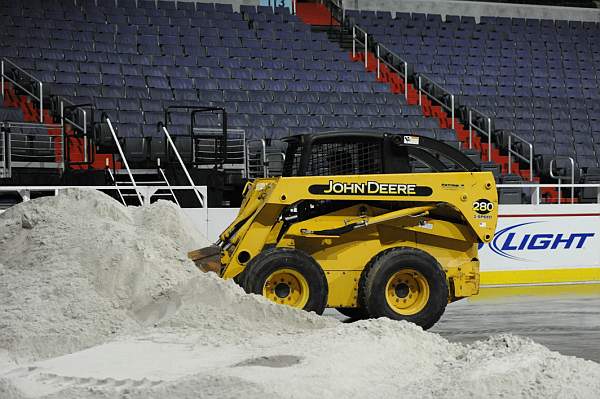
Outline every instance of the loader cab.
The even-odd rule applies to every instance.
[[[458,150],[444,143],[424,136],[378,132],[328,132],[324,133],[295,135],[286,139],[287,148],[282,176],[315,176],[404,173],[466,171],[479,171],[479,167],[469,158]]]

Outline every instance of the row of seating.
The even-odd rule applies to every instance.
[[[97,72],[98,68],[95,64],[106,64],[103,68],[107,72],[118,68],[124,75],[137,75],[142,74],[152,76],[160,71],[161,75],[180,77],[204,77],[202,67],[215,68],[244,69],[265,69],[267,74],[272,70],[278,70],[290,68],[297,69],[303,68],[309,71],[335,71],[340,75],[343,71],[358,72],[365,76],[367,75],[362,67],[355,63],[347,64],[338,62],[339,58],[334,61],[319,59],[259,59],[240,56],[228,57],[163,57],[109,53],[84,53],[73,51],[48,50],[43,52],[42,61],[59,62],[63,61],[84,64],[79,70],[85,72]],[[34,61],[38,58],[33,55],[29,58],[23,53],[25,57],[15,56],[20,53],[9,47],[0,47],[0,56],[9,58],[18,65],[25,65],[24,69],[37,70]],[[145,70],[139,70],[145,66],[153,66]],[[151,70],[158,71],[153,74]],[[44,67],[39,69],[48,70]]]
[[[514,79],[508,80],[504,79],[502,75],[492,75],[488,74],[480,75],[460,75],[450,72],[450,67],[443,65],[435,65],[432,69],[433,73],[426,75],[431,78],[437,78],[436,81],[443,79],[443,83],[463,85],[521,87],[530,87],[541,88],[545,87],[552,88],[592,88],[597,87],[597,79],[581,77],[572,78],[563,76],[559,78],[554,76],[550,77],[536,76],[536,72],[530,68],[522,68],[506,70],[506,77],[510,72]]]
[[[433,13],[429,14],[416,12],[400,12],[380,11],[361,10],[345,9],[345,16],[357,19],[363,19],[371,21],[402,21],[427,22],[427,26],[431,23],[439,23],[469,25],[519,26],[528,27],[532,26],[555,27],[562,29],[597,29],[600,25],[596,22],[591,21],[563,20],[557,20],[530,18],[491,16],[481,16],[479,25],[476,21],[476,18],[472,16],[462,16],[449,14],[442,17],[442,15]]]
[[[258,58],[266,60],[272,59],[284,62],[299,62],[306,65],[307,69],[318,69],[335,70],[346,69],[335,65],[343,53],[309,49],[301,50],[288,48],[279,50],[273,49],[260,49],[255,50],[239,47],[216,47],[194,46],[185,49],[193,54],[182,55],[157,53],[149,54],[143,54],[144,48],[138,48],[137,53],[123,52],[118,57],[112,56],[116,60],[120,61],[130,59],[129,63],[140,65],[174,65],[191,66],[195,63],[201,66],[217,66],[217,60],[203,62],[206,57],[225,58],[241,58],[256,59],[247,67],[260,67],[261,63]],[[0,49],[4,57],[37,58],[49,60],[56,60],[102,62],[109,62],[109,57],[116,51],[120,51],[120,46],[111,49],[86,51],[84,45],[80,45],[81,48],[73,49],[18,48],[3,45]],[[359,68],[347,66],[351,71]]]
[[[421,116],[421,111],[418,106],[401,105],[397,103],[381,104],[374,104],[358,103],[354,104],[325,102],[299,102],[294,100],[293,92],[284,92],[285,96],[276,96],[282,101],[271,102],[247,101],[217,103],[226,109],[231,115],[236,113],[258,115],[266,114],[273,115],[305,115],[318,114],[338,116],[350,115],[371,116]],[[175,102],[166,102],[147,100],[99,97],[94,100],[95,108],[107,110],[138,111],[161,111],[168,106],[176,104]],[[216,101],[211,101],[211,104],[217,105]],[[330,98],[324,96],[323,99]]]
[[[238,68],[226,68],[212,69],[204,67],[197,68],[177,69],[177,74],[171,75],[165,74],[159,69],[147,66],[140,67],[128,65],[111,64],[83,63],[79,67],[77,63],[44,61],[36,62],[38,73],[38,78],[48,82],[89,84],[120,85],[135,87],[165,88],[170,87],[177,89],[192,88],[203,88],[202,80],[207,79],[231,79],[252,80],[259,82],[257,86],[263,86],[264,81],[274,80],[289,81],[342,82],[360,83],[373,82],[376,77],[364,71],[322,71],[297,69],[273,70]],[[25,69],[32,69],[29,64]]]
[[[52,1],[28,1],[26,5],[19,7],[14,7],[10,4],[4,4],[0,6],[0,10],[10,13],[9,15],[29,15],[33,12],[37,11],[43,13],[43,15],[63,15],[65,20],[69,20],[70,16],[76,15],[78,10],[83,10],[87,12],[104,13],[112,15],[123,15],[128,16],[137,14],[158,15],[179,15],[190,12],[193,16],[199,13],[212,13],[216,12],[231,13],[233,9],[231,4],[211,3],[182,2],[161,1],[158,5],[151,1],[142,0],[140,1],[133,0],[131,1],[109,2],[102,4],[96,4],[95,0],[89,1],[77,1],[82,7],[74,7],[70,2]],[[278,13],[284,13],[289,10],[278,9]],[[34,13],[34,17],[39,15]]]
[[[82,36],[75,38],[50,38],[42,29],[36,32],[30,32],[29,36],[19,36],[17,31],[12,38],[3,36],[5,40],[9,40],[21,48],[49,48],[56,49],[106,52],[118,49],[120,53],[135,54],[144,54],[148,51],[156,51],[156,55],[168,49],[180,52],[173,55],[198,55],[199,49],[205,47],[201,54],[206,54],[206,47],[217,47],[259,49],[281,50],[287,48],[294,50],[312,50],[316,51],[329,50],[337,50],[332,43],[324,42],[322,39],[309,34],[300,36],[293,40],[248,38],[238,32],[230,32],[232,36],[201,36],[197,37],[166,35],[137,34],[122,34],[102,33],[79,35],[77,31],[74,36]],[[33,43],[30,39],[36,39]],[[41,35],[38,37],[32,34]],[[277,56],[277,51],[273,55]]]
[[[531,113],[535,114],[543,111],[534,111],[535,109],[548,108],[555,110],[566,109],[579,109],[600,110],[600,105],[597,101],[582,99],[566,99],[530,97],[496,96],[482,96],[470,97],[466,96],[461,98],[461,102],[465,105],[472,106],[484,106],[492,108],[512,107],[515,108],[525,109],[527,113]],[[545,114],[550,115],[550,113]]]

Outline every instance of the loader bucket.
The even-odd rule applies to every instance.
[[[214,272],[220,276],[222,267],[220,259],[221,249],[216,244],[196,250],[192,251],[188,253],[188,257],[194,262],[199,269],[204,272]]]

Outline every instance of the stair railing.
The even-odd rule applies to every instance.
[[[180,204],[173,190],[171,185],[164,172],[164,169],[161,167],[160,158],[157,158],[157,167],[159,174],[162,178],[168,189],[175,203],[179,206],[180,206]]]
[[[514,133],[509,133],[508,138],[508,174],[512,173],[512,163],[513,155],[520,160],[521,160],[529,164],[529,180],[533,182],[533,144]],[[513,144],[519,144],[523,145],[527,147],[529,156],[527,158],[516,149],[518,148],[513,148]],[[571,159],[571,162],[573,162],[572,158],[567,157]],[[552,169],[550,172],[552,173]]]
[[[126,202],[123,195],[121,191],[121,187],[119,186],[115,176],[112,171],[108,165],[106,165],[106,169],[111,180],[115,186],[120,199],[123,204],[123,205],[127,206]],[[108,160],[107,158],[107,162],[108,164]]]
[[[395,72],[400,76],[404,77],[404,97],[408,100],[408,62],[403,59],[395,53],[380,43],[376,44],[377,57],[377,78],[379,79],[381,75],[381,63],[387,66],[387,68]],[[402,73],[397,66],[402,65]]]
[[[9,133],[5,126],[4,122],[0,122],[0,178],[11,178],[10,150],[10,142]]]
[[[104,119],[106,122],[112,135],[114,141],[118,150],[120,157],[126,169],[132,185],[138,199],[141,205],[145,204],[144,203],[139,191],[137,184],[129,166],[128,162],[126,158],[115,131],[111,121],[104,113],[101,119]],[[115,181],[115,185],[117,185],[116,180]]]
[[[352,39],[353,37],[352,46],[352,54],[354,59],[357,54],[357,44],[363,48],[364,54],[364,65],[366,69],[368,66],[368,36],[367,32],[359,27],[355,23],[352,27]]]
[[[88,126],[94,121],[94,111],[93,104],[76,104],[62,97],[58,98],[60,109],[60,113],[64,144],[65,162],[71,165],[90,165],[93,161],[94,154],[93,147],[89,141],[89,137]],[[83,137],[83,150],[84,158],[83,162],[69,162],[69,144],[66,136],[65,127],[66,122],[76,129],[80,131]],[[83,107],[91,107],[89,112]]]
[[[473,149],[473,130],[486,137],[487,137],[488,149],[488,162],[492,162],[492,153],[491,149],[492,141],[492,125],[491,118],[479,111],[473,108],[469,108],[468,111],[469,144],[469,149]],[[480,125],[475,122],[479,120],[482,120],[486,122],[485,127],[481,127]]]
[[[10,82],[17,87],[39,102],[40,123],[43,123],[43,108],[44,104],[43,95],[43,82],[24,70],[5,56],[0,62],[0,68],[2,97],[4,100],[5,92],[5,83],[6,81]],[[26,87],[16,79],[16,76],[10,76],[8,70],[24,75],[27,79],[31,80],[33,84],[31,88]]]
[[[167,143],[171,148],[176,156],[179,163],[182,168],[190,186],[195,194],[201,206],[204,207],[204,200],[198,190],[190,175],[188,170],[183,161],[172,139],[170,134],[167,129],[163,124],[159,122],[159,126],[167,139]]]
[[[248,140],[246,143],[247,160],[246,165],[246,176],[248,179],[261,178],[267,177],[268,172],[267,168],[266,149],[266,139],[261,139],[259,140]]]
[[[164,109],[164,122],[158,126],[168,126],[171,121],[171,113],[175,110],[185,110],[190,112],[190,122],[189,129],[192,148],[192,163],[196,165],[203,161],[197,159],[197,139],[201,139],[214,140],[214,155],[213,159],[215,168],[223,165],[228,159],[228,152],[229,136],[227,112],[223,107],[208,107],[202,106],[172,105]],[[216,113],[221,115],[221,125],[219,129],[204,129],[196,127],[196,114]],[[168,155],[168,147],[165,143],[165,150]],[[200,135],[197,135],[196,132],[204,132]]]
[[[4,122],[2,126],[6,134],[6,144],[8,148],[7,157],[7,161],[13,167],[21,166],[26,167],[34,167],[62,169],[64,165],[63,138],[60,134],[55,135],[49,134],[51,130],[56,131],[60,131],[62,125],[56,124],[43,124],[35,122]],[[21,160],[14,158],[18,155]]]
[[[550,177],[558,181],[558,186],[557,190],[558,194],[558,202],[560,205],[562,196],[561,191],[562,180],[565,176],[558,174],[554,174],[554,167],[557,160],[563,159],[569,161],[570,171],[570,179],[571,199],[571,203],[574,203],[575,191],[575,163],[573,158],[569,156],[556,156],[550,161],[549,170]]]
[[[280,175],[282,174],[276,168],[274,174],[271,162],[276,158],[280,158],[282,164],[285,160],[285,153],[276,151],[270,151],[267,149],[272,148],[268,144],[267,139],[262,139],[260,140],[249,140],[247,143],[247,160],[246,176],[248,179],[263,178]]]
[[[455,129],[455,96],[443,87],[432,80],[425,75],[419,73],[418,78],[418,91],[419,105],[422,105],[422,96],[423,94],[438,104],[443,108],[450,112],[451,116],[451,125],[452,129]],[[436,95],[435,91],[436,89],[441,92],[442,96],[446,96],[450,98],[450,105],[448,106],[445,102],[440,99]]]

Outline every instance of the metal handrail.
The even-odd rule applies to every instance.
[[[357,42],[363,46],[364,50],[364,64],[366,69],[368,66],[368,36],[367,32],[359,27],[355,23],[352,27],[352,35],[353,39],[352,44],[353,58],[357,57],[356,56],[356,44]],[[357,32],[364,38],[364,42],[361,42],[358,38]]]
[[[491,118],[479,111],[473,108],[469,108],[468,113],[469,137],[469,149],[473,149],[473,129],[474,129],[481,134],[487,136],[488,144],[488,162],[492,162],[492,157],[491,144],[492,146]],[[473,115],[474,113],[481,117],[487,121],[487,131],[483,129],[477,125],[473,123]]]
[[[269,156],[277,156],[281,157],[281,161],[283,165],[285,162],[285,153],[281,152],[271,152],[273,153],[266,154],[267,166],[267,177],[270,177],[274,176],[270,167],[272,162],[269,158]],[[281,175],[280,173],[279,176]]]
[[[19,150],[28,151],[28,154],[19,153],[18,157],[32,160],[41,159],[56,161],[57,154],[54,151],[50,154],[35,154],[36,148],[32,152],[30,147],[19,145],[25,141],[32,144],[40,143],[45,144],[49,143],[51,145],[46,149],[50,148],[54,149],[56,142],[60,145],[61,150],[58,155],[60,158],[59,165],[64,166],[65,153],[62,151],[64,140],[63,136],[55,136],[51,135],[47,132],[43,134],[31,133],[26,132],[27,129],[35,129],[56,130],[61,129],[61,124],[49,124],[29,122],[17,122],[11,121],[2,123],[2,129],[5,131],[7,148],[5,150],[6,162],[11,163],[13,155],[13,150]],[[10,131],[12,127],[20,130],[18,131]],[[19,140],[20,137],[26,137],[26,139]],[[40,136],[44,139],[39,139]]]
[[[116,188],[117,188],[117,192],[120,198],[123,205],[127,205],[120,189],[120,187],[117,183],[117,181],[111,169],[107,167],[106,169],[108,172],[111,179],[114,183]]]
[[[261,139],[259,140],[248,140],[246,143],[247,160],[246,163],[246,177],[250,179],[251,178],[256,178],[256,176],[260,175],[260,177],[267,177],[268,171],[267,167],[266,150],[266,139]],[[260,143],[260,149],[258,155],[258,162],[251,162],[256,160],[251,158],[251,154],[255,154],[251,150],[251,149],[255,143]],[[257,172],[259,168],[261,171]]]
[[[245,172],[247,159],[245,134],[245,130],[236,128],[227,130],[228,132],[227,137],[222,139],[227,141],[226,147],[222,145],[219,147],[216,139],[225,137],[219,134],[215,135],[216,130],[212,128],[200,127],[193,128],[194,138],[193,137],[192,155],[194,164],[199,165],[204,165],[208,163],[202,161],[203,159],[210,160],[210,157],[200,157],[200,154],[205,153],[207,145],[206,140],[214,140],[212,153],[216,156],[212,159],[212,163],[219,164],[224,167],[235,165],[245,165],[242,167]],[[226,148],[225,156],[220,160],[217,158],[219,153],[219,148]],[[241,157],[233,155],[241,152]],[[241,144],[234,144],[237,142],[241,142]]]
[[[0,165],[0,177],[5,178],[11,178],[10,150],[10,140],[8,135],[8,131],[4,127],[4,123],[0,121],[0,125],[1,155],[2,159]]]
[[[556,161],[560,159],[564,159],[569,160],[571,168],[570,178],[571,184],[571,204],[574,200],[574,192],[575,188],[573,184],[575,179],[575,163],[573,158],[569,156],[556,156],[550,161],[549,170],[549,174],[551,178],[558,180],[558,203],[562,202],[561,201],[561,193],[562,179],[565,176],[555,175],[553,170],[555,165]]]
[[[408,98],[408,62],[403,59],[391,50],[383,45],[378,43],[376,46],[377,52],[377,78],[380,79],[380,65],[382,61],[387,67],[395,72],[400,75],[404,77],[404,95],[407,100]],[[396,60],[403,64],[404,68],[404,72],[401,72],[395,67],[394,62]],[[392,62],[386,61],[386,55],[392,57]],[[382,48],[386,52],[382,56]]]
[[[62,125],[58,124],[48,123],[25,122],[20,122],[10,121],[8,122],[4,122],[6,125],[11,126],[18,127],[26,129],[31,128],[35,128],[56,129],[60,129]]]
[[[20,67],[12,61],[5,57],[4,56],[0,62],[0,77],[1,81],[2,99],[5,95],[5,80],[9,81],[18,87],[26,93],[35,99],[39,101],[40,123],[43,123],[43,82],[37,78]],[[39,85],[39,97],[20,84],[20,83],[13,79],[5,73],[5,63],[9,63],[12,67],[28,77]]]
[[[269,146],[266,139],[262,139],[260,140],[249,140],[246,144],[248,155],[248,160],[246,170],[246,177],[250,179],[260,177],[269,177],[273,176],[271,168],[271,161],[272,157],[280,157],[283,162],[285,162],[285,152],[268,151]],[[250,154],[258,154],[257,162],[251,163],[251,159]],[[260,149],[255,151],[251,151],[253,144],[257,144],[260,143]]]
[[[418,92],[419,105],[422,105],[422,92],[428,97],[439,104],[443,108],[451,112],[451,126],[453,130],[455,127],[455,96],[443,87],[426,76],[426,75],[420,74],[418,76]],[[449,106],[439,99],[432,93],[428,92],[423,86],[423,80],[437,88],[445,95],[450,97],[451,104]]]
[[[61,123],[63,131],[62,133],[64,138],[65,134],[64,126],[66,122],[83,132],[83,143],[84,147],[83,149],[84,159],[83,163],[86,164],[90,162],[88,151],[89,144],[87,131],[88,121],[87,111],[82,106],[92,106],[89,104],[77,105],[71,101],[63,97],[59,97],[60,103]],[[82,114],[83,126],[82,126],[77,122],[73,120],[68,118],[65,114],[65,109],[72,109]],[[93,119],[93,109],[92,112],[92,118],[89,119]],[[65,138],[65,148],[67,144]],[[68,104],[65,108],[65,103]],[[65,154],[67,152],[65,149]]]
[[[170,183],[165,174],[163,169],[160,166],[160,158],[158,158],[157,161],[157,167],[160,174],[167,185],[167,187],[171,194],[175,202],[179,207],[180,205]]]
[[[184,172],[189,183],[191,187],[196,187],[191,177],[187,168],[183,162],[181,157],[166,127],[163,124],[162,130],[166,137],[169,145],[171,145],[172,148]],[[195,194],[200,203],[201,207],[204,207],[204,201],[197,189],[193,189]]]
[[[117,136],[111,122],[109,118],[104,115],[106,121],[108,125],[112,135],[114,141],[117,147],[120,156],[125,166],[134,190],[135,190],[136,194],[141,205],[145,204],[144,203],[140,194],[138,190],[138,187],[132,174],[126,158]],[[114,185],[117,185],[116,180]]]
[[[172,105],[165,108],[164,113],[164,121],[157,126],[168,126],[170,122],[171,111],[177,109],[190,111],[190,120],[189,131],[192,142],[192,163],[196,163],[195,154],[196,156],[196,141],[195,132],[199,130],[196,126],[196,115],[200,113],[212,112],[216,111],[221,113],[222,119],[221,133],[218,136],[215,134],[210,135],[216,140],[217,138],[221,139],[220,150],[223,159],[219,160],[215,156],[215,162],[222,164],[227,161],[228,125],[227,111],[222,107],[193,106],[191,105]],[[168,147],[165,143],[165,150],[168,155]],[[215,147],[215,153],[217,153],[217,149]]]
[[[529,180],[533,182],[533,144],[514,133],[509,133],[508,140],[508,174],[512,173],[512,155],[514,155],[518,158],[524,161],[529,163]],[[513,138],[529,147],[529,158],[525,157],[517,151],[512,149]]]
[[[330,25],[333,26],[333,21],[334,19],[340,22],[343,27],[344,21],[344,15],[343,2],[334,0],[324,0],[323,2],[328,8],[330,12]]]
[[[30,192],[53,192],[56,196],[59,190],[75,188],[84,189],[91,189],[110,192],[119,191],[122,187],[112,185],[112,186],[101,185],[97,186],[66,186],[0,186],[0,193],[7,192],[17,192],[22,196],[23,201],[27,201],[31,199]],[[147,200],[144,205],[145,205],[150,203],[149,198],[157,191],[166,188],[163,186],[153,186],[140,186],[139,189],[144,195]],[[184,191],[189,190],[200,191],[203,197],[207,196],[207,186],[171,186],[171,189]]]

